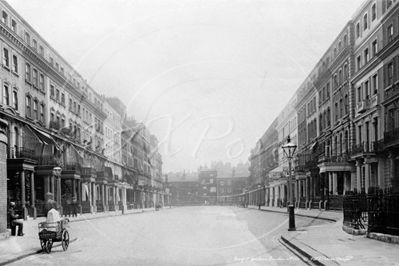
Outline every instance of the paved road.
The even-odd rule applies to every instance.
[[[185,207],[148,213],[105,218],[96,220],[84,221],[71,223],[69,230],[71,238],[78,237],[78,240],[72,243],[67,251],[63,252],[61,247],[55,247],[50,254],[41,253],[16,262],[12,265],[150,265],[307,265],[279,243],[278,238],[283,230],[287,230],[287,216],[281,214],[236,207],[208,206],[200,207]],[[297,226],[315,225],[319,223],[312,219],[297,217]]]

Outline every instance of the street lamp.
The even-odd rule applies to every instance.
[[[57,166],[53,168],[53,174],[57,179],[60,178],[62,170],[62,168],[58,166]]]
[[[262,185],[258,184],[258,189],[259,199],[258,206],[260,210],[261,207],[261,186]]]
[[[293,195],[291,187],[291,162],[294,154],[297,147],[296,145],[290,142],[291,140],[289,135],[288,135],[286,144],[282,146],[282,148],[288,160],[289,166],[288,185],[289,206],[289,226],[288,231],[296,231],[295,224],[294,208],[293,203]]]
[[[61,182],[60,178],[61,176],[62,168],[58,166],[56,166],[55,168],[54,166],[52,173],[55,178],[56,184],[55,183],[56,191],[56,192],[54,196],[57,202],[57,206],[58,212],[59,210],[62,215],[61,195]],[[53,190],[52,192],[54,192]]]

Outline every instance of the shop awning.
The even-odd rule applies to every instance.
[[[31,132],[34,137],[36,137],[37,140],[42,144],[43,144],[47,145],[48,144],[44,142],[37,136],[39,135],[35,134],[35,130],[29,126],[27,126],[28,130]]]
[[[279,173],[283,172],[283,166],[281,165],[275,168],[268,173],[272,174]]]
[[[33,133],[46,145],[50,145],[53,144],[58,149],[56,150],[61,150],[61,149],[56,142],[51,136],[51,135],[45,132],[33,127],[29,126],[28,126]]]
[[[311,151],[315,148],[318,143],[316,140],[310,147],[309,150]]]

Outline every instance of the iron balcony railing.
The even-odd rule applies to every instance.
[[[9,159],[28,159],[37,160],[38,158],[37,154],[36,156],[34,150],[28,149],[24,147],[11,147],[13,148],[9,148],[8,151],[7,155]]]
[[[381,141],[374,141],[370,142],[363,142],[359,144],[353,144],[350,153],[350,155],[353,156],[365,153],[373,153],[381,151],[383,147],[383,142]]]
[[[389,144],[397,142],[399,139],[399,128],[395,128],[395,129],[385,132],[384,133],[384,143],[388,145]]]
[[[343,163],[348,161],[348,155],[345,153],[341,153],[343,154],[331,155],[323,155],[319,156],[319,160],[317,161],[320,163],[324,162],[333,163]]]
[[[51,129],[59,130],[61,127],[60,123],[56,121],[50,121],[49,126],[50,130]]]

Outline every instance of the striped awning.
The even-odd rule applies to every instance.
[[[31,126],[28,126],[28,127],[32,132],[43,144],[48,145],[53,145],[55,146],[57,150],[61,150],[61,149],[57,143],[52,137],[51,135],[41,130]]]

